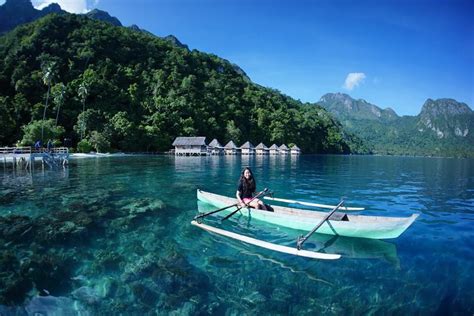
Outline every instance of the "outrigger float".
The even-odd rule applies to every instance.
[[[338,210],[352,211],[364,208],[348,207],[343,206],[344,200],[335,206],[266,197],[266,199],[282,202],[324,208],[331,208],[331,212],[324,212],[271,205],[272,211],[267,211],[245,207],[245,211],[236,203],[236,199],[203,191],[197,189],[197,199],[221,209],[197,215],[191,223],[196,226],[208,231],[268,249],[299,256],[320,259],[338,259],[341,255],[307,251],[302,249],[304,242],[314,233],[352,237],[375,239],[389,239],[398,237],[415,221],[419,214],[413,214],[409,217],[393,217],[360,215],[344,213]],[[221,220],[227,219],[236,213],[240,211],[243,216],[281,226],[309,232],[304,236],[298,237],[295,248],[278,245],[230,232],[201,223],[202,218],[221,211],[230,213]],[[268,194],[268,189],[256,194],[255,198]]]

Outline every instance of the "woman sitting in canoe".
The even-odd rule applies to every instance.
[[[256,190],[256,183],[251,170],[248,166],[242,172],[239,181],[238,190],[237,188],[236,196],[240,206],[244,206],[246,204],[249,206],[257,209],[268,210],[265,204],[257,198],[253,199],[253,195],[255,194]]]

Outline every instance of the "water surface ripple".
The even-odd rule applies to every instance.
[[[68,168],[57,171],[36,169],[32,174],[21,170],[4,169],[0,176],[0,315],[24,315],[37,313],[94,315],[105,314],[176,315],[213,314],[225,315],[258,314],[310,315],[319,314],[474,314],[474,230],[474,160],[460,159],[359,156],[243,157],[157,157],[139,156],[72,160]],[[257,180],[258,189],[271,188],[277,197],[336,205],[342,197],[348,205],[367,207],[361,214],[389,216],[410,216],[413,212],[422,214],[400,238],[389,240],[372,240],[321,235],[316,234],[305,243],[305,249],[343,255],[338,261],[318,261],[276,253],[207,233],[189,224],[196,211],[213,210],[211,206],[196,201],[196,188],[230,196],[234,196],[240,171],[246,166],[252,167]],[[206,223],[238,233],[280,244],[293,245],[301,232],[254,221],[238,214],[230,220],[220,224],[219,217],[206,218]]]

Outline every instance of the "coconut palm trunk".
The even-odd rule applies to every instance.
[[[66,92],[66,88],[63,83],[61,83],[59,92],[55,95],[54,99],[53,99],[57,106],[56,121],[56,127],[58,124],[60,109],[64,102],[65,92]]]
[[[47,109],[48,105],[50,90],[51,82],[49,82],[48,85],[46,100],[44,109],[43,113],[42,124],[41,135],[41,139],[43,142],[44,144],[44,123]]]
[[[41,133],[41,139],[44,143],[44,128],[46,113],[48,105],[49,97],[51,88],[51,84],[54,78],[56,69],[55,66],[55,62],[50,61],[42,65],[42,70],[43,74],[42,79],[44,84],[48,86],[46,100],[44,109],[43,113]]]
[[[85,131],[85,120],[84,116],[85,108],[85,104],[88,94],[88,85],[86,82],[82,82],[79,87],[78,92],[78,94],[81,99],[83,107],[82,110],[82,119],[81,126],[82,124],[81,131],[81,141],[84,137]]]

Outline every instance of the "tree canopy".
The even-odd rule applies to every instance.
[[[232,139],[237,145],[247,140],[256,143],[295,143],[306,153],[346,153],[367,151],[358,138],[344,132],[340,124],[324,109],[316,105],[304,104],[277,91],[254,84],[229,62],[214,55],[180,47],[150,34],[74,15],[57,15],[53,14],[27,25],[21,26],[0,38],[0,104],[1,116],[0,144],[9,145],[24,137],[25,125],[37,126],[46,110],[45,119],[58,118],[58,126],[63,128],[65,137],[71,138],[75,144],[82,140],[99,150],[110,149],[132,151],[168,151],[175,136],[204,136],[218,139],[224,143]],[[54,75],[48,77],[48,90],[44,84],[45,65],[54,65]],[[44,107],[51,86],[54,106]]]

